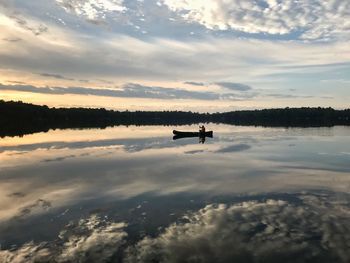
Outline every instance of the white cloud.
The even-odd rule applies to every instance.
[[[68,228],[60,233],[60,238],[65,241],[62,251],[58,257],[58,262],[104,262],[112,256],[124,242],[123,239],[128,235],[122,230],[126,225],[123,223],[112,223],[104,221],[95,215],[87,219],[80,220],[77,226],[72,227],[68,226]]]
[[[264,0],[260,1],[246,0],[210,0],[206,1],[198,0],[162,0],[165,5],[171,10],[177,12],[186,20],[199,23],[210,29],[218,30],[224,30],[231,29],[251,33],[283,34],[287,34],[295,32],[302,32],[300,39],[326,39],[338,37],[349,37],[350,15],[349,11],[350,7],[350,2],[346,0],[334,0],[330,1],[316,0],[304,0],[300,1],[290,0]]]
[[[123,5],[123,0],[57,0],[55,1],[67,11],[86,18],[93,20],[100,19],[104,19],[108,13],[117,12],[121,12],[125,10],[125,8]]]
[[[350,58],[349,42],[337,43],[320,43],[313,45],[284,41],[240,40],[218,39],[208,38],[203,40],[181,41],[152,38],[145,40],[125,36],[106,33],[103,38],[87,37],[68,30],[64,32],[52,26],[50,26],[50,34],[46,34],[44,39],[30,36],[24,41],[19,41],[12,45],[4,45],[0,52],[0,61],[9,69],[31,72],[49,72],[61,75],[68,75],[74,78],[85,78],[89,77],[100,78],[109,77],[122,78],[126,81],[135,80],[186,80],[216,82],[220,81],[244,83],[264,74],[269,74],[298,71],[306,73],[317,69],[297,68],[301,66],[322,66],[331,64],[348,62]],[[12,32],[16,32],[17,28],[13,28]],[[326,50],[332,50],[332,52],[323,52]],[[11,37],[10,33],[4,37]]]
[[[8,41],[1,41],[0,58],[3,68],[36,73],[45,72],[51,72],[58,75],[69,75],[75,78],[86,78],[90,76],[96,78],[111,77],[120,79],[129,82],[131,78],[135,80],[190,80],[200,82],[232,82],[245,83],[254,79],[254,77],[269,74],[299,71],[305,73],[314,72],[318,68],[297,68],[301,66],[321,66],[339,63],[347,63],[350,59],[349,41],[334,43],[322,43],[312,44],[297,42],[265,40],[215,39],[210,37],[198,40],[171,40],[160,37],[151,37],[143,40],[128,36],[111,32],[105,32],[98,36],[88,35],[69,28],[47,23],[48,31],[39,36],[34,36],[31,31],[23,30],[23,23],[18,24],[18,14],[15,18],[3,16],[0,20],[3,38],[8,39],[20,36],[23,40],[8,45]],[[67,9],[75,13],[77,8],[80,15],[87,16],[81,9],[83,1],[56,0]],[[32,27],[40,25],[42,21],[22,16],[22,20]],[[101,10],[118,10],[101,1]],[[186,1],[179,1],[177,9]],[[95,7],[91,2],[84,2]],[[116,5],[122,1],[112,2]],[[338,23],[344,26],[347,23]]]

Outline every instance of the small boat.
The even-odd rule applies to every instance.
[[[185,132],[181,131],[173,130],[173,134],[177,137],[213,137],[213,131],[199,132]]]

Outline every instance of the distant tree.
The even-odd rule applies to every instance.
[[[275,109],[254,110],[246,111],[236,111],[221,113],[198,113],[179,111],[119,111],[107,110],[103,108],[96,109],[82,108],[50,108],[46,105],[42,106],[27,103],[10,101],[6,102],[0,99],[0,136],[19,135],[60,128],[93,128],[97,127],[104,128],[108,126],[121,125],[179,125],[211,122],[241,125],[270,126],[282,126],[287,127],[298,126],[302,127],[313,126],[321,126],[350,125],[350,109],[342,110],[335,110],[331,108],[295,108]]]

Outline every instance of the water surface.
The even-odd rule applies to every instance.
[[[59,130],[18,137],[0,139],[0,262],[32,262],[36,261],[71,262],[263,262],[350,262],[350,234],[350,127],[316,128],[275,128],[245,127],[208,124],[207,129],[214,130],[214,138],[208,138],[204,144],[199,143],[198,138],[189,138],[173,141],[171,132],[174,127],[152,126],[81,130]],[[197,130],[198,126],[180,126],[177,130]]]

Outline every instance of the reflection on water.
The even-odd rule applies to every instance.
[[[350,193],[350,127],[294,129],[240,127],[221,125],[210,125],[216,135],[204,144],[198,144],[198,138],[185,138],[173,141],[170,127],[120,127],[103,130],[67,130],[29,135],[22,138],[5,138],[0,140],[0,262],[136,262],[350,262],[350,256]],[[194,130],[196,126],[183,126],[181,130]]]

